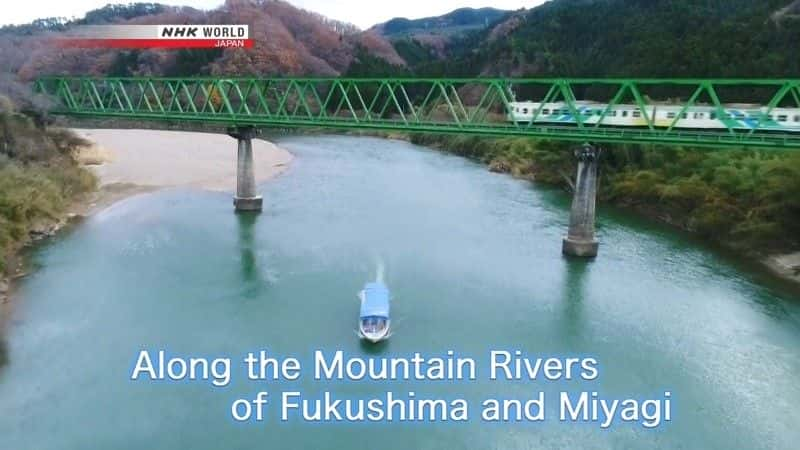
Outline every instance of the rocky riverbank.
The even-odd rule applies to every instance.
[[[763,259],[763,263],[773,271],[777,275],[785,279],[793,281],[800,285],[800,252],[771,256]]]
[[[47,220],[43,220],[35,224],[24,239],[18,242],[5,259],[6,270],[0,277],[0,304],[4,304],[8,303],[11,293],[11,289],[14,279],[19,278],[27,274],[27,270],[24,263],[24,259],[19,256],[19,252],[25,247],[29,246],[38,241],[53,235],[77,215],[73,213],[69,213],[64,216],[57,219]]]

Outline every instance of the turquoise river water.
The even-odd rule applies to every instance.
[[[800,302],[795,294],[673,232],[601,208],[599,220],[600,257],[592,262],[564,259],[560,248],[568,217],[568,195],[490,172],[478,164],[399,141],[341,136],[284,137],[277,142],[296,156],[287,172],[261,186],[266,208],[259,216],[234,215],[229,194],[176,189],[135,196],[111,206],[35,249],[31,257],[37,270],[21,282],[2,337],[4,356],[0,374],[0,449],[362,449],[619,449],[623,448],[742,449],[792,449],[800,442]],[[480,420],[480,401],[485,398],[530,398],[541,390],[552,396],[564,391],[596,391],[609,398],[657,398],[671,392],[671,420],[653,429],[621,421],[604,430],[596,423],[561,423],[555,414],[540,422],[488,423]],[[278,420],[281,391],[299,391],[311,399],[330,391],[342,398],[371,398],[414,391],[418,397],[466,398],[470,402],[469,422],[313,423]],[[308,372],[315,349],[343,350],[347,356],[441,355],[449,350],[475,358],[480,368],[476,381],[315,382]],[[530,356],[590,356],[598,360],[599,376],[595,381],[488,381],[485,371],[489,350],[520,350]],[[235,357],[231,385],[217,389],[208,381],[130,381],[131,370],[140,349],[165,350],[172,354]],[[358,311],[357,290],[374,276],[379,261],[385,266],[385,279],[393,293],[394,336],[376,348],[359,343],[354,333]],[[304,376],[295,381],[246,381],[236,363],[245,352],[261,349],[302,360]],[[270,392],[265,421],[234,422],[229,405],[237,398],[250,398],[258,391]]]

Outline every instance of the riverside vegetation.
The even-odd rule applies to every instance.
[[[9,270],[8,263],[11,254],[30,239],[32,235],[47,234],[62,220],[69,206],[82,195],[92,191],[96,188],[96,179],[92,173],[79,165],[75,159],[75,151],[88,143],[68,130],[46,126],[33,115],[20,112],[8,98],[0,96],[0,277]]]
[[[756,256],[772,253],[786,253],[800,249],[800,195],[800,155],[796,152],[782,152],[753,150],[715,151],[689,148],[634,145],[604,145],[599,194],[601,201],[630,208],[695,233],[705,239]],[[414,143],[431,146],[485,163],[493,170],[551,185],[570,187],[575,162],[570,149],[574,144],[517,138],[495,139],[472,137],[436,135],[418,135],[411,138]]]

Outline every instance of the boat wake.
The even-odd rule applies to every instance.
[[[379,260],[377,264],[376,271],[376,277],[375,282],[383,284],[384,282],[385,267],[382,261]]]

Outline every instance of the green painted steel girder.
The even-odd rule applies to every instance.
[[[77,117],[164,121],[204,122],[229,126],[283,127],[307,127],[349,130],[357,129],[495,136],[524,136],[545,139],[602,143],[643,143],[725,148],[800,148],[800,125],[791,121],[785,127],[773,119],[773,110],[797,109],[800,115],[800,79],[635,79],[387,78],[106,78],[55,76],[38,78],[33,89],[55,101],[51,113]],[[690,129],[678,123],[691,108],[701,106],[718,117],[718,128]],[[619,105],[627,105],[641,120],[640,126],[613,125],[611,116]],[[539,103],[528,120],[518,121],[508,119],[515,99]],[[667,123],[656,121],[651,108],[670,107],[677,111]],[[565,112],[559,121],[547,117],[544,103],[559,103]],[[590,114],[586,112],[587,105],[597,105]]]

